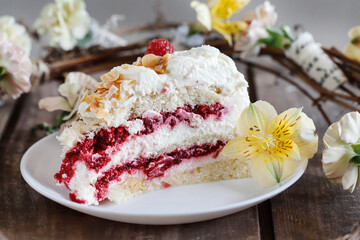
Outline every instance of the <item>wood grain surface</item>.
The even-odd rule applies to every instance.
[[[29,131],[31,127],[42,122],[54,123],[57,113],[50,113],[37,109],[37,103],[40,98],[57,94],[58,82],[50,82],[39,87],[29,94],[21,97],[12,110],[8,112],[7,128],[2,132],[0,147],[0,239],[149,239],[258,239],[334,239],[350,231],[353,224],[360,219],[360,202],[358,189],[352,194],[342,190],[341,186],[333,186],[324,176],[320,160],[323,147],[321,144],[317,155],[309,162],[309,166],[303,177],[291,187],[276,197],[259,205],[232,215],[213,220],[197,223],[180,225],[158,226],[129,224],[106,220],[83,214],[62,206],[42,196],[35,191],[22,179],[19,166],[22,155],[33,144],[46,134]],[[273,76],[259,72],[251,72],[256,78],[256,92],[259,98],[271,102],[280,112],[290,107],[304,106],[304,111],[314,119],[321,139],[327,126],[320,115],[301,94],[290,86],[279,81]],[[332,111],[334,116],[339,118],[344,112],[336,106],[329,105],[327,110]],[[245,67],[241,66],[239,71],[246,72]]]
[[[1,140],[0,151],[1,160],[0,165],[0,239],[131,239],[218,239],[260,239],[257,206],[238,213],[225,217],[209,221],[191,224],[163,226],[140,225],[121,223],[102,219],[83,214],[62,206],[42,196],[35,191],[22,179],[19,166],[22,155],[34,143],[46,135],[38,132],[34,133],[30,131],[31,127],[44,121],[53,123],[57,113],[50,113],[37,109],[37,103],[40,98],[47,96],[56,95],[57,83],[53,82],[43,85],[28,95],[20,99],[22,107],[17,107],[15,116]],[[46,165],[43,170],[46,171]]]

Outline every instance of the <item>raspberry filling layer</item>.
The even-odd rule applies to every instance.
[[[196,114],[205,120],[212,116],[217,120],[221,120],[221,117],[228,111],[225,107],[219,103],[217,103],[210,105],[197,105],[193,107],[189,105],[177,108],[175,111],[169,112],[161,112],[159,115],[150,117],[140,117],[129,120],[134,120],[139,119],[143,121],[143,129],[133,136],[132,137],[125,126],[114,127],[107,129],[102,129],[97,132],[93,138],[86,137],[84,141],[80,142],[66,153],[59,172],[54,175],[54,177],[59,183],[63,183],[67,186],[75,172],[75,164],[79,161],[84,161],[88,169],[98,172],[103,167],[111,160],[111,156],[116,152],[119,151],[124,142],[128,141],[131,138],[150,134],[157,130],[159,127],[169,126],[173,128],[181,122],[185,122],[190,125],[192,119]]]
[[[96,198],[100,201],[104,200],[108,190],[109,184],[114,181],[121,181],[121,175],[125,173],[133,173],[136,171],[142,171],[146,175],[148,180],[155,178],[164,176],[165,171],[176,165],[180,164],[184,160],[192,158],[197,158],[206,156],[214,153],[215,158],[225,145],[227,143],[222,141],[218,141],[214,144],[206,143],[205,144],[192,146],[184,149],[177,149],[170,153],[161,154],[154,157],[148,158],[139,158],[121,165],[114,167],[103,173],[102,177],[98,179],[95,185],[97,192]]]

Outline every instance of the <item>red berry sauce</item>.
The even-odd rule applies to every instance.
[[[81,200],[77,198],[75,193],[69,193],[69,197],[71,201],[82,204],[84,204],[87,202],[85,200]]]
[[[104,151],[108,148],[114,147],[119,148],[123,142],[125,142],[130,135],[126,128],[127,127],[120,126],[116,128],[102,129],[97,132],[94,138],[90,139],[87,137],[84,141],[77,143],[77,145],[67,152],[63,161],[59,172],[55,174],[55,178],[59,183],[63,183],[67,186],[73,176],[75,172],[74,166],[76,162],[80,161],[84,161],[88,168],[97,172],[111,160],[110,155]]]
[[[157,156],[149,158],[143,158],[141,157],[125,164],[114,167],[103,173],[102,177],[98,179],[95,185],[97,192],[97,197],[98,201],[104,200],[106,194],[110,183],[113,181],[119,181],[123,173],[132,173],[136,171],[142,171],[146,175],[148,179],[151,179],[164,176],[165,171],[170,168],[181,163],[183,160],[193,158],[206,156],[212,154],[215,156],[219,153],[226,143],[222,141],[218,141],[214,144],[206,143],[205,144],[192,146],[188,148],[182,149],[177,149],[170,153],[157,155]],[[170,187],[169,184],[163,187]]]
[[[79,161],[83,161],[89,169],[97,172],[108,163],[109,163],[113,154],[120,150],[121,146],[132,137],[137,137],[153,133],[155,131],[159,128],[165,126],[169,126],[173,128],[181,122],[185,122],[190,125],[190,121],[196,114],[204,119],[206,119],[213,116],[216,120],[221,120],[221,117],[228,111],[225,107],[218,103],[210,105],[197,105],[193,107],[189,105],[177,108],[175,111],[169,112],[161,112],[158,116],[146,117],[141,117],[135,118],[143,120],[143,129],[135,135],[131,136],[126,127],[122,126],[99,130],[92,139],[86,137],[84,141],[77,143],[72,149],[67,152],[63,161],[59,172],[54,175],[54,178],[60,183],[64,183],[67,187],[75,172],[75,164]]]

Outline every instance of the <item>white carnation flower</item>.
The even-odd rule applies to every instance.
[[[25,51],[13,42],[8,40],[7,35],[0,33],[0,92],[4,92],[10,96],[14,99],[18,98],[21,94],[25,92],[29,92],[31,89],[30,77],[32,72],[32,66],[30,58],[26,55]]]
[[[360,177],[359,173],[360,169],[360,112],[351,112],[344,115],[339,122],[333,123],[326,132],[323,139],[325,147],[322,160],[324,172],[329,180],[334,183],[338,183],[342,184],[344,189],[353,192],[355,188],[360,185]]]
[[[8,40],[16,44],[25,51],[25,52],[28,56],[30,55],[31,47],[31,40],[24,26],[17,23],[14,17],[10,16],[4,16],[0,17],[0,32],[6,35]]]
[[[55,3],[49,3],[42,9],[40,17],[36,21],[34,26],[37,31],[40,35],[47,35],[49,40],[49,45],[55,47],[59,47],[65,50],[71,50],[77,45],[77,41],[82,39],[86,36],[89,31],[90,27],[90,16],[86,10],[86,6],[83,0],[55,0]]]
[[[251,12],[245,15],[242,20],[249,23],[248,27],[241,33],[239,35],[236,41],[235,45],[235,49],[243,52],[242,57],[256,56],[260,52],[261,46],[258,42],[260,39],[268,36],[266,29],[274,26],[277,20],[278,16],[273,5],[269,1],[265,1],[264,3],[256,7],[255,12]]]

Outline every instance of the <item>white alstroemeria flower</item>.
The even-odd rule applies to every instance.
[[[250,24],[248,26],[242,33],[239,33],[235,45],[235,50],[242,51],[242,57],[256,56],[259,52],[261,48],[261,44],[258,43],[259,39],[264,38],[268,36],[266,29],[274,26],[277,20],[278,15],[275,11],[275,7],[268,1],[265,1],[264,3],[255,8],[255,12],[251,12],[245,15],[242,20]]]
[[[349,30],[348,35],[351,41],[345,46],[344,53],[347,57],[356,61],[360,62],[360,25],[354,27]]]
[[[90,27],[90,16],[86,10],[86,6],[83,0],[55,0],[55,3],[49,3],[42,9],[40,17],[35,21],[35,28],[40,35],[47,35],[49,41],[49,45],[55,47],[60,47],[64,50],[71,50],[77,45],[77,41],[81,40],[88,34]]]
[[[355,188],[360,186],[360,177],[359,173],[360,169],[360,112],[351,112],[344,115],[339,122],[333,123],[326,132],[323,139],[325,147],[322,160],[323,165],[323,169],[328,179],[332,182],[338,184],[342,184],[344,189],[353,192]]]
[[[199,21],[209,32],[211,29],[211,19],[210,10],[207,4],[206,4],[195,0],[191,2],[191,7],[196,11],[197,17],[197,21]]]
[[[14,17],[10,16],[4,16],[0,17],[0,32],[7,35],[8,40],[11,41],[16,44],[25,51],[28,56],[30,55],[31,47],[31,40],[24,26],[17,23]]]
[[[86,90],[91,90],[91,91],[95,89],[95,84],[98,82],[90,76],[86,74],[79,72],[72,72],[67,75],[64,83],[59,86],[58,91],[63,97],[58,96],[54,97],[49,97],[41,99],[38,104],[40,109],[45,109],[48,111],[60,110],[69,112],[71,112],[62,119],[64,120],[68,120],[74,116],[77,111],[79,105],[82,97]]]
[[[208,31],[213,29],[223,35],[230,45],[232,45],[232,36],[239,33],[245,29],[248,25],[243,21],[230,21],[229,18],[233,15],[241,10],[247,5],[250,0],[209,0],[207,4],[194,0],[191,3],[191,7],[196,11],[197,15],[197,19],[201,25],[203,25]]]
[[[280,182],[293,173],[297,165],[310,158],[316,153],[318,144],[318,137],[315,132],[315,127],[313,121],[303,112],[301,108],[292,108],[278,115],[276,111],[272,105],[264,101],[258,101],[244,110],[238,122],[237,128],[238,136],[227,143],[221,153],[232,158],[242,158],[251,161],[251,173],[254,180],[262,186],[268,187]]]
[[[31,91],[31,85],[30,78],[32,71],[32,64],[30,59],[23,49],[13,42],[9,41],[6,34],[0,33],[0,91],[3,91],[14,99],[19,97],[22,93]]]

